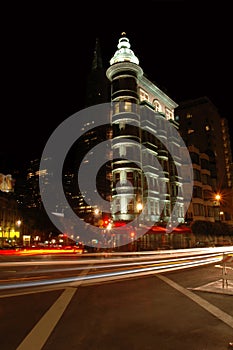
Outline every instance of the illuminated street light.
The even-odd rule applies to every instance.
[[[94,214],[97,215],[101,212],[100,211],[97,207],[94,211]]]
[[[17,220],[16,223],[16,224],[19,228],[22,222],[21,220]]]
[[[138,202],[140,203],[137,203],[137,210],[138,212],[142,211],[143,207],[142,203]]]
[[[96,226],[102,226],[102,221],[104,220],[101,220],[102,213],[100,209],[97,207],[93,210],[94,216],[94,220],[93,224]]]

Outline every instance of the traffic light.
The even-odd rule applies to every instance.
[[[103,227],[108,227],[111,222],[111,218],[110,218],[106,216],[107,217],[103,217]]]

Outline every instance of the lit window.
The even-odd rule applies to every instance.
[[[149,101],[149,96],[144,90],[140,89],[140,99],[141,101],[145,100]]]
[[[125,129],[125,121],[121,121],[120,120],[119,125],[120,130]]]
[[[125,145],[121,144],[119,148],[119,151],[120,157],[126,156],[126,149]]]
[[[131,102],[125,102],[125,111],[130,112],[131,110],[132,106]]]
[[[118,103],[114,103],[114,114],[118,114],[120,111],[120,104]]]
[[[165,108],[165,114],[167,119],[170,120],[168,119],[173,119],[173,114],[171,110],[167,108]]]

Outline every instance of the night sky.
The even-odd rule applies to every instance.
[[[30,160],[40,156],[48,138],[57,126],[69,116],[83,108],[86,78],[91,66],[96,37],[99,37],[104,65],[108,68],[110,60],[116,49],[122,31],[126,32],[131,44],[131,48],[137,56],[144,73],[170,97],[177,103],[183,100],[205,96],[209,97],[219,110],[221,116],[228,119],[233,135],[232,109],[231,109],[232,45],[231,13],[228,2],[205,5],[201,2],[179,1],[153,1],[141,2],[139,7],[134,1],[109,3],[109,8],[103,5],[93,7],[89,1],[87,5],[73,7],[68,5],[44,6],[38,4],[24,8],[22,4],[3,10],[3,39],[1,43],[1,86],[1,105],[0,172],[12,166],[25,166]]]

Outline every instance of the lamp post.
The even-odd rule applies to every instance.
[[[217,207],[217,221],[220,221],[220,206],[221,196],[218,192],[215,196],[215,204],[216,202],[215,206]]]
[[[3,247],[3,230],[1,226],[0,226],[1,240],[1,247]]]
[[[136,207],[137,209],[137,224],[136,231],[135,244],[136,252],[138,248],[138,241],[137,243],[138,237],[139,228],[140,222],[139,218],[141,211],[142,213],[143,206],[141,202],[138,202]]]
[[[143,206],[141,202],[138,202],[136,206],[137,210],[137,217],[136,215],[137,221],[137,229],[138,229],[140,224],[139,217],[140,214],[143,208]]]
[[[94,224],[95,226],[99,226],[100,222],[99,223],[100,219],[100,216],[101,212],[99,208],[97,206],[94,210]]]
[[[16,226],[18,227],[19,233],[19,240],[21,235],[20,229],[22,222],[19,218],[16,222]]]

